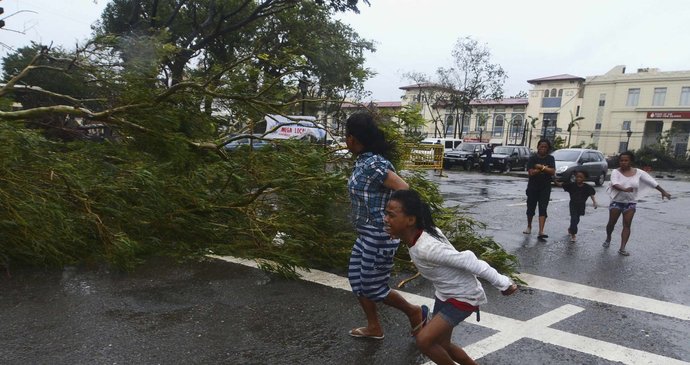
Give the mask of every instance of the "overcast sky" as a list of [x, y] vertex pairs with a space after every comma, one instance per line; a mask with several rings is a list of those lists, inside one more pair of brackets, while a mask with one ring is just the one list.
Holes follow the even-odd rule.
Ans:
[[[371, 0], [371, 7], [360, 3], [361, 13], [338, 16], [343, 21], [349, 24], [363, 37], [376, 42], [377, 52], [368, 55], [366, 66], [379, 73], [365, 85], [376, 101], [398, 101], [403, 92], [398, 87], [412, 83], [402, 77], [404, 73], [414, 71], [433, 75], [437, 67], [451, 67], [451, 51], [456, 40], [467, 35], [486, 45], [491, 50], [493, 62], [501, 65], [509, 77], [504, 89], [507, 97], [529, 89], [528, 79], [564, 74], [570, 74], [583, 77], [602, 74], [619, 64], [626, 65], [629, 72], [641, 67], [656, 67], [664, 71], [690, 70], [690, 49], [687, 26], [690, 15], [690, 4], [685, 0], [581, 0], [571, 3], [549, 0], [494, 0], [472, 1], [443, 0]], [[81, 0], [1, 0], [0, 5], [5, 8], [4, 18], [19, 10], [30, 10], [38, 13], [21, 13], [5, 19], [7, 30], [0, 30], [0, 42], [14, 48], [27, 45], [31, 40], [65, 45], [69, 48], [90, 34], [90, 25], [97, 20], [107, 1]], [[8, 50], [0, 45], [0, 56], [5, 56]]]

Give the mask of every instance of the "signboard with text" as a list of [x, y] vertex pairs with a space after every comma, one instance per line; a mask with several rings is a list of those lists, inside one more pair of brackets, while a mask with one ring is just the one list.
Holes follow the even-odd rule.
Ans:
[[315, 122], [315, 117], [311, 116], [291, 116], [287, 117], [279, 115], [268, 115], [265, 117], [266, 123], [266, 132], [269, 132], [263, 137], [266, 139], [287, 139], [291, 138], [300, 139], [309, 136], [314, 138], [317, 140], [321, 140], [325, 138], [326, 133], [324, 129], [317, 126]]
[[647, 112], [647, 119], [690, 119], [690, 111], [665, 111], [653, 112], [649, 111], [651, 112]]

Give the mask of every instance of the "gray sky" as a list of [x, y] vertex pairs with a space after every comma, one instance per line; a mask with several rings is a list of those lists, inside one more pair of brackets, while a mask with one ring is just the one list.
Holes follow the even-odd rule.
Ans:
[[[642, 67], [656, 67], [664, 71], [690, 70], [690, 47], [687, 41], [687, 24], [690, 17], [690, 4], [685, 0], [582, 0], [570, 3], [550, 0], [496, 0], [470, 1], [444, 0], [371, 0], [371, 7], [361, 4], [361, 14], [338, 15], [339, 19], [349, 24], [363, 37], [376, 42], [378, 52], [368, 55], [366, 66], [379, 73], [365, 85], [376, 101], [398, 101], [403, 92], [397, 87], [409, 84], [403, 77], [404, 72], [415, 71], [433, 75], [437, 67], [451, 67], [451, 50], [458, 37], [469, 36], [487, 45], [492, 52], [492, 61], [502, 66], [509, 76], [505, 89], [507, 97], [530, 87], [525, 80], [565, 73], [583, 77], [602, 74], [616, 65], [624, 63], [630, 71]], [[20, 10], [30, 10], [38, 13], [21, 13], [6, 19], [6, 28], [23, 32], [23, 34], [0, 29], [0, 42], [15, 48], [26, 45], [32, 40], [44, 43], [52, 42], [71, 48], [90, 34], [90, 25], [97, 20], [107, 1], [81, 0], [1, 0], [0, 5], [6, 9], [0, 19]], [[0, 45], [0, 58], [9, 51]]]

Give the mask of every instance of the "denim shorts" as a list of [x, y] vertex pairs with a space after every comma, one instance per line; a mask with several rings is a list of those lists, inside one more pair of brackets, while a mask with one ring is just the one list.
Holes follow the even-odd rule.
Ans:
[[433, 313], [433, 317], [439, 315], [448, 323], [453, 327], [457, 326], [461, 322], [465, 320], [468, 317], [475, 312], [461, 310], [456, 307], [452, 304], [441, 300], [439, 298], [435, 298]]
[[630, 203], [626, 203], [611, 201], [609, 208], [609, 210], [613, 209], [617, 209], [624, 213], [625, 212], [629, 210], [635, 210], [636, 208], [636, 203], [632, 202]]

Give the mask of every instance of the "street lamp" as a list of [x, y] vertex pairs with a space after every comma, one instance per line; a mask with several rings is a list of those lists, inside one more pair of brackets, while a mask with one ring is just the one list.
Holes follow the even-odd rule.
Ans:
[[482, 135], [483, 131], [481, 127], [479, 129], [479, 141], [481, 144], [482, 140]]
[[629, 142], [632, 134], [633, 133], [629, 128], [626, 133], [627, 134], [626, 149], [629, 150], [630, 150], [629, 146]]

